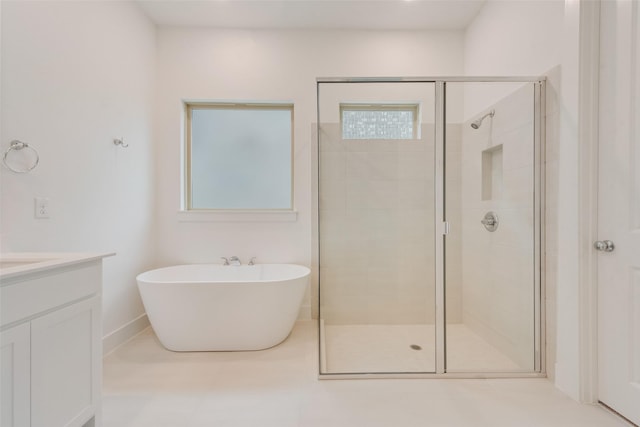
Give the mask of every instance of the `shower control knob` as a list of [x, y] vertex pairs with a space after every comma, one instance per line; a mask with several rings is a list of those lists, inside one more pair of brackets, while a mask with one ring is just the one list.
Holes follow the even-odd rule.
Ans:
[[482, 220], [480, 221], [489, 232], [494, 232], [498, 227], [499, 222], [497, 214], [491, 211], [486, 213]]
[[615, 248], [615, 247], [614, 243], [610, 240], [604, 240], [602, 241], [598, 241], [594, 242], [594, 248], [600, 251], [608, 252], [612, 252]]

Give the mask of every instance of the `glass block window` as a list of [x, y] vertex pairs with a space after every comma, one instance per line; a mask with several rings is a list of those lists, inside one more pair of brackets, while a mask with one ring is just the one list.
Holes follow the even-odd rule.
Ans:
[[366, 105], [350, 104], [341, 104], [342, 139], [416, 139], [418, 135], [418, 104], [413, 104], [394, 105], [386, 104]]

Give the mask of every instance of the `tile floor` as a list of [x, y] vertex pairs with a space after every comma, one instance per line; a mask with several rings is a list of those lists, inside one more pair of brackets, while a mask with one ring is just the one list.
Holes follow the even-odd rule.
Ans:
[[162, 348], [150, 328], [107, 356], [104, 363], [103, 408], [104, 427], [330, 427], [623, 427], [629, 425], [600, 407], [578, 404], [557, 390], [549, 381], [542, 379], [460, 380], [449, 379], [375, 380], [317, 380], [318, 348], [315, 322], [306, 321], [297, 323], [290, 337], [283, 343], [271, 349], [257, 352], [173, 353]]

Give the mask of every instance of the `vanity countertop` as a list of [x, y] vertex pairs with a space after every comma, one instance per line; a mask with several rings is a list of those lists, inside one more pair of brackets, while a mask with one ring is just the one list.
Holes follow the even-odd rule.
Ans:
[[96, 260], [115, 255], [115, 253], [71, 253], [57, 252], [45, 253], [26, 252], [22, 253], [4, 253], [0, 254], [0, 282], [20, 275], [33, 273], [70, 265]]

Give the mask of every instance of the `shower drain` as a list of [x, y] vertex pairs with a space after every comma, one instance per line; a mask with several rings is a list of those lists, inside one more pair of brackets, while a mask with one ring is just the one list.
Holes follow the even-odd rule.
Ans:
[[414, 350], [422, 350], [422, 347], [421, 346], [416, 344], [412, 344], [411, 346], [410, 344], [410, 348]]

